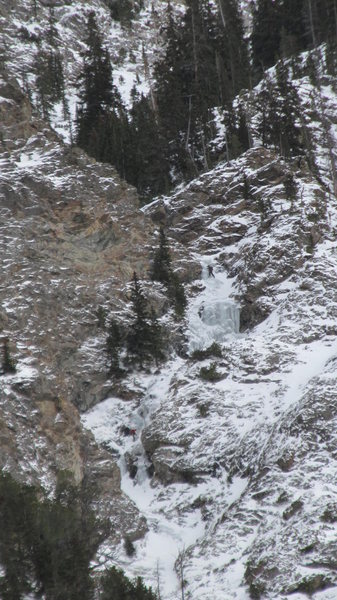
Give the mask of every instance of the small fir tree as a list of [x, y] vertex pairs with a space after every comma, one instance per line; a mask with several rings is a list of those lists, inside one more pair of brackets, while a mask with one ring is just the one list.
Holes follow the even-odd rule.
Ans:
[[108, 334], [106, 341], [106, 352], [108, 357], [109, 363], [109, 374], [121, 375], [122, 371], [120, 367], [120, 354], [122, 346], [122, 338], [120, 328], [118, 324], [115, 319], [111, 319], [109, 327]]
[[184, 287], [176, 273], [173, 272], [171, 266], [171, 259], [170, 252], [166, 237], [163, 228], [161, 228], [159, 245], [154, 256], [151, 272], [151, 276], [152, 280], [162, 282], [167, 288], [169, 298], [175, 309], [176, 314], [179, 319], [183, 316], [187, 303]]
[[155, 310], [151, 306], [150, 321], [150, 327], [149, 348], [150, 352], [153, 357], [155, 361], [156, 366], [158, 366], [159, 362], [164, 359], [163, 342], [163, 335], [162, 328], [159, 323]]
[[173, 302], [174, 307], [177, 318], [179, 319], [183, 317], [187, 305], [187, 301], [183, 284], [181, 283], [177, 274], [175, 273], [171, 273], [168, 289], [169, 295]]
[[16, 372], [16, 368], [15, 363], [11, 355], [9, 347], [9, 341], [6, 337], [3, 341], [3, 352], [2, 369], [3, 373], [14, 373]]
[[160, 229], [160, 235], [159, 246], [156, 251], [154, 256], [152, 268], [151, 273], [151, 279], [162, 283], [169, 284], [171, 276], [171, 260], [170, 253], [167, 241], [166, 236], [162, 227]]
[[155, 317], [150, 318], [148, 304], [139, 282], [136, 272], [134, 272], [132, 283], [131, 300], [134, 319], [130, 326], [127, 338], [127, 343], [128, 357], [138, 362], [140, 368], [143, 368], [145, 363], [150, 361], [154, 358], [158, 359], [157, 350], [158, 352], [158, 341], [161, 336], [161, 328]]
[[122, 571], [114, 567], [110, 567], [104, 574], [101, 580], [101, 594], [100, 596], [101, 600], [121, 599], [130, 600], [156, 600], [156, 595], [152, 592], [151, 588], [146, 588], [141, 579], [142, 578], [138, 578], [133, 582], [127, 578]]

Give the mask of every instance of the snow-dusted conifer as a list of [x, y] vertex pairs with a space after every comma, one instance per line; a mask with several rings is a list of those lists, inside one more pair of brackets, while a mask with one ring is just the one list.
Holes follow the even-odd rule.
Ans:
[[122, 338], [120, 328], [116, 320], [112, 318], [109, 325], [108, 334], [106, 341], [106, 352], [108, 357], [109, 363], [109, 370], [110, 374], [118, 375], [121, 374], [120, 363], [120, 353], [122, 346]]
[[154, 256], [151, 272], [151, 278], [152, 280], [167, 284], [170, 282], [171, 274], [171, 258], [166, 236], [163, 228], [161, 226], [159, 234], [160, 236], [159, 245]]
[[4, 338], [3, 343], [3, 347], [2, 368], [2, 372], [5, 373], [15, 373], [16, 371], [15, 361], [13, 359], [10, 352], [9, 346], [9, 342], [8, 338]]
[[139, 367], [142, 368], [146, 362], [151, 362], [153, 358], [159, 359], [157, 352], [159, 345], [159, 340], [161, 333], [161, 329], [154, 314], [153, 313], [151, 318], [149, 307], [138, 279], [136, 272], [134, 272], [132, 282], [131, 297], [133, 316], [133, 320], [129, 328], [127, 339], [127, 348], [129, 360], [138, 362]]

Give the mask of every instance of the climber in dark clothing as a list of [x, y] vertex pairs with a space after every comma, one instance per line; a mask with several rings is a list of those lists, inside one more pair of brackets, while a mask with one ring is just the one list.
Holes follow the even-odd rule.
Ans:
[[213, 272], [213, 266], [209, 265], [208, 264], [207, 270], [208, 268], [208, 276], [211, 277], [215, 277], [214, 273]]
[[121, 433], [125, 436], [132, 436], [134, 442], [136, 434], [136, 429], [133, 429], [123, 425], [121, 428]]

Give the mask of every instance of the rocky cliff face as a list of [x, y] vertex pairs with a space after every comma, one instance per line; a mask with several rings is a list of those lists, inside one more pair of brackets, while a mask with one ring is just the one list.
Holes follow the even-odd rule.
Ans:
[[107, 380], [104, 350], [105, 334], [99, 335], [98, 309], [104, 306], [117, 309], [126, 299], [123, 288], [135, 269], [142, 275], [148, 266], [146, 245], [153, 228], [139, 210], [135, 191], [122, 182], [111, 168], [93, 163], [80, 150], [68, 148], [45, 123], [32, 118], [30, 104], [14, 80], [1, 79], [1, 291], [1, 334], [9, 338], [11, 351], [17, 362], [17, 374], [2, 376], [1, 415], [3, 442], [1, 449], [1, 466], [30, 482], [43, 482], [49, 489], [53, 489], [58, 471], [67, 470], [77, 484], [87, 481], [93, 485], [100, 500], [103, 513], [109, 514], [118, 524], [116, 535], [131, 529], [136, 536], [144, 532], [144, 523], [140, 520], [136, 509], [120, 492], [120, 477], [118, 468], [109, 454], [97, 448], [92, 437], [83, 432], [76, 407], [84, 408], [106, 397], [111, 389]]
[[[322, 598], [333, 598], [329, 590], [337, 585], [334, 572], [333, 509], [334, 420], [336, 344], [335, 208], [326, 189], [298, 161], [286, 162], [265, 149], [255, 148], [227, 166], [222, 164], [170, 197], [153, 203], [143, 212], [168, 229], [171, 245], [184, 245], [202, 270], [189, 285], [189, 305], [184, 323], [188, 356], [174, 360], [157, 375], [137, 378], [142, 402], [125, 408], [113, 397], [85, 417], [85, 422], [93, 429], [98, 440], [118, 448], [121, 454], [125, 453], [123, 487], [136, 499], [163, 543], [176, 557], [183, 548], [185, 589], [190, 598], [288, 598], [319, 591]], [[117, 437], [118, 423], [131, 418], [142, 431], [139, 441], [130, 445]], [[151, 539], [140, 544], [139, 558], [123, 565], [133, 573], [149, 569], [149, 559], [142, 561], [142, 552], [151, 557]], [[176, 594], [163, 565], [169, 560], [164, 551], [159, 554], [168, 598]], [[235, 307], [240, 308], [240, 327], [235, 325]], [[215, 278], [208, 277], [206, 266], [213, 265]], [[144, 481], [144, 465], [153, 478]], [[111, 429], [102, 426], [109, 414]], [[144, 508], [143, 496], [152, 498]], [[176, 562], [178, 574], [182, 563]], [[219, 346], [209, 347], [214, 340]], [[131, 482], [127, 469], [135, 479]]]
[[[155, 467], [155, 472], [163, 483], [188, 480], [203, 492], [189, 506], [190, 510], [202, 509], [206, 533], [186, 551], [185, 574], [192, 598], [201, 598], [210, 593], [215, 598], [248, 597], [240, 586], [246, 583], [250, 597], [285, 598], [298, 592], [298, 596], [335, 586], [333, 524], [329, 507], [333, 501], [334, 427], [336, 332], [335, 210], [323, 188], [296, 164], [286, 163], [262, 149], [254, 149], [227, 168], [221, 167], [195, 181], [164, 205], [159, 203], [149, 209], [157, 219], [171, 225], [173, 235], [181, 240], [189, 230], [187, 244], [210, 262], [216, 260], [216, 279], [212, 282], [208, 301], [218, 295], [215, 282], [224, 269], [232, 280], [232, 296], [241, 307], [241, 334], [222, 345], [223, 358], [212, 357], [203, 362], [187, 361], [172, 380], [169, 393], [143, 433], [143, 444]], [[209, 365], [211, 360], [216, 366], [218, 377], [204, 385], [200, 379], [200, 365]], [[247, 483], [233, 503], [232, 490], [238, 475]], [[296, 192], [292, 199], [287, 196], [287, 179], [294, 178]], [[204, 493], [205, 481], [215, 491]]]

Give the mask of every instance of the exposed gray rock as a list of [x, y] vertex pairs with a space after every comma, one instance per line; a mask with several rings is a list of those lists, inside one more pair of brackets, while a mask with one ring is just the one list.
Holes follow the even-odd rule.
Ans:
[[1, 309], [1, 333], [9, 338], [11, 351], [17, 363], [17, 374], [2, 377], [0, 467], [9, 470], [15, 477], [34, 484], [41, 483], [52, 493], [59, 471], [68, 471], [76, 485], [88, 485], [100, 515], [113, 521], [113, 536], [116, 541], [129, 533], [135, 538], [143, 535], [147, 527], [132, 502], [121, 493], [119, 469], [110, 454], [97, 447], [92, 435], [83, 430], [76, 406], [82, 409], [100, 401], [110, 392], [113, 383], [107, 381], [107, 369], [104, 356], [105, 331], [100, 330], [96, 313], [99, 304], [118, 310], [127, 299], [122, 287], [130, 280], [134, 269], [142, 276], [147, 269], [148, 257], [143, 245], [152, 233], [152, 228], [139, 210], [136, 192], [120, 180], [112, 168], [92, 162], [81, 150], [67, 148], [52, 130], [33, 117], [29, 102], [15, 82], [4, 79], [0, 81], [0, 131], [2, 142], [0, 189], [1, 264], [2, 282], [0, 289]]

